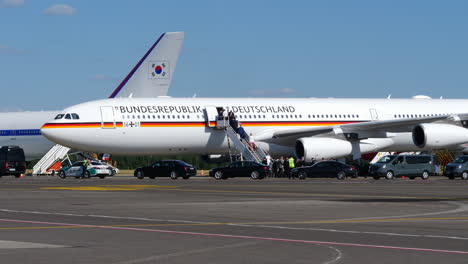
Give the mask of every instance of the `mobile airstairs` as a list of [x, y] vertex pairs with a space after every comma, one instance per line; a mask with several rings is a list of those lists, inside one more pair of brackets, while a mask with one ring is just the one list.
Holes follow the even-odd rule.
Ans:
[[239, 152], [243, 160], [254, 161], [261, 163], [266, 158], [267, 154], [258, 146], [253, 150], [249, 145], [249, 139], [247, 134], [244, 139], [241, 139], [239, 134], [235, 132], [234, 128], [230, 125], [228, 119], [220, 117], [216, 123], [216, 129], [224, 129], [228, 140], [229, 149], [234, 148]]
[[[48, 174], [48, 172], [49, 168], [59, 161], [62, 161], [68, 157], [67, 155], [70, 149], [70, 148], [57, 144], [51, 148], [36, 164], [33, 168], [32, 174], [37, 175]], [[55, 170], [51, 172], [54, 174]]]

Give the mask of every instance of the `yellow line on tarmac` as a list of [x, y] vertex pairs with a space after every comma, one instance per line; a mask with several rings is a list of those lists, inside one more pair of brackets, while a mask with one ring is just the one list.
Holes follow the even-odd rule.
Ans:
[[0, 230], [17, 230], [40, 229], [55, 229], [78, 228], [110, 227], [154, 227], [177, 226], [209, 226], [238, 225], [249, 225], [253, 226], [258, 225], [267, 225], [290, 224], [294, 225], [301, 224], [312, 224], [345, 223], [358, 223], [381, 222], [393, 222], [416, 221], [427, 221], [450, 220], [468, 220], [468, 217], [439, 217], [437, 218], [399, 218], [377, 219], [344, 220], [324, 220], [310, 221], [290, 222], [286, 221], [282, 222], [251, 222], [235, 223], [231, 222], [219, 223], [195, 223], [189, 224], [185, 223], [175, 224], [144, 224], [122, 225], [90, 225], [62, 226], [18, 227], [8, 227], [0, 228]]
[[368, 195], [340, 194], [303, 193], [283, 192], [252, 191], [221, 190], [199, 189], [180, 189], [181, 186], [144, 185], [99, 185], [97, 186], [75, 186], [53, 187], [43, 187], [39, 189], [60, 190], [91, 191], [123, 191], [154, 190], [173, 191], [194, 192], [217, 193], [251, 194], [258, 194], [281, 195], [300, 196], [323, 197], [340, 197], [367, 198], [390, 199], [405, 199], [428, 200], [468, 200], [468, 197], [426, 197], [404, 196], [390, 196]]

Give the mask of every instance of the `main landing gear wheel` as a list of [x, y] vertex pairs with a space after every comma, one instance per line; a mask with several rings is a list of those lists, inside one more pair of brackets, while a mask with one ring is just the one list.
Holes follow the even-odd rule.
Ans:
[[216, 178], [214, 179], [220, 180], [224, 178], [223, 175], [224, 174], [220, 171], [216, 171], [214, 177]]
[[394, 179], [394, 175], [393, 171], [387, 171], [386, 175], [385, 176], [386, 179], [390, 180]]

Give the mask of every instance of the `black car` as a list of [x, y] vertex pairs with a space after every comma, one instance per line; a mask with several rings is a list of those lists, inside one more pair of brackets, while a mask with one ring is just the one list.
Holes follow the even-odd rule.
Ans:
[[149, 166], [141, 167], [134, 170], [134, 176], [139, 179], [143, 179], [144, 177], [148, 177], [154, 179], [157, 177], [169, 177], [172, 179], [176, 179], [181, 176], [184, 179], [188, 179], [192, 176], [195, 176], [197, 172], [195, 167], [182, 161], [178, 160], [161, 160], [163, 161], [158, 161]]
[[250, 177], [253, 179], [262, 179], [270, 173], [270, 168], [263, 164], [257, 162], [251, 161], [236, 161], [225, 167], [214, 168], [210, 170], [209, 175], [214, 178], [219, 180], [222, 179], [226, 179], [232, 177]]
[[348, 176], [354, 177], [358, 177], [358, 170], [354, 167], [340, 162], [334, 161], [322, 161], [315, 164], [311, 166], [301, 167], [296, 168], [291, 171], [291, 176], [296, 177], [300, 179], [304, 179], [308, 177], [335, 177], [340, 180], [344, 180]]
[[15, 177], [19, 177], [25, 173], [27, 165], [26, 164], [25, 157], [23, 149], [17, 146], [2, 146], [0, 149], [0, 177], [4, 175], [14, 175]]

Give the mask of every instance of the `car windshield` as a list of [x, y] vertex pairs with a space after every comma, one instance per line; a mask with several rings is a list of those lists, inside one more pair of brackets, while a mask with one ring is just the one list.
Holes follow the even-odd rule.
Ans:
[[397, 155], [390, 155], [382, 157], [379, 161], [376, 162], [378, 163], [388, 163], [392, 161], [396, 156]]
[[468, 161], [468, 156], [462, 156], [457, 158], [452, 162], [455, 163], [464, 163]]
[[21, 161], [25, 160], [24, 151], [21, 149], [9, 149], [7, 153], [7, 161]]

